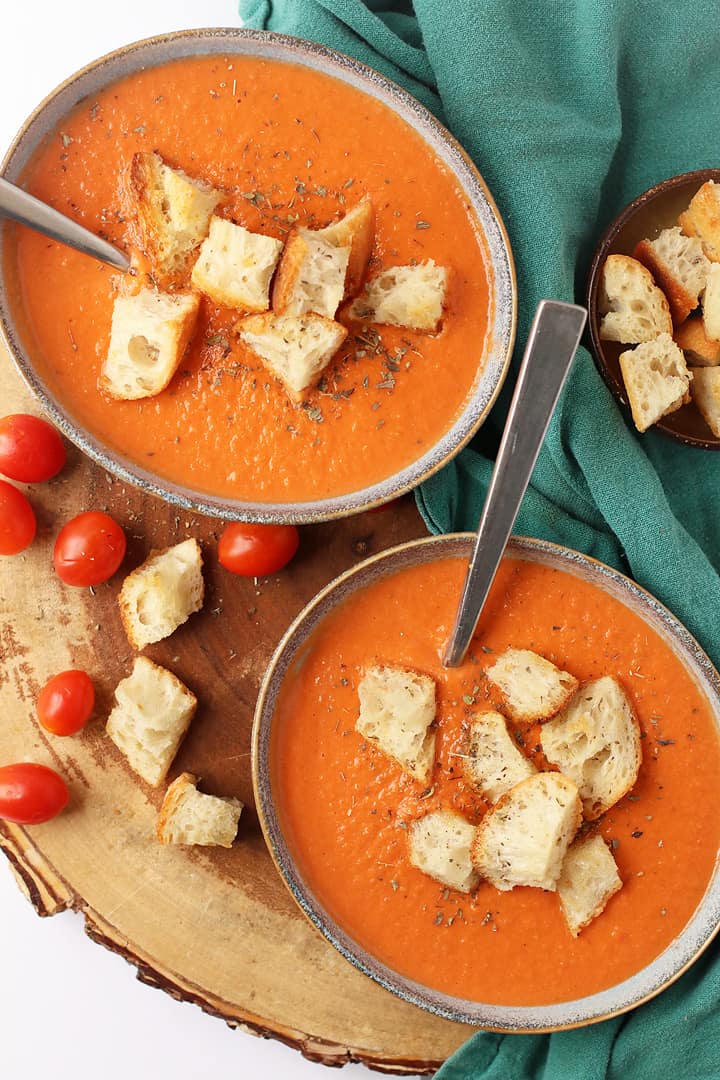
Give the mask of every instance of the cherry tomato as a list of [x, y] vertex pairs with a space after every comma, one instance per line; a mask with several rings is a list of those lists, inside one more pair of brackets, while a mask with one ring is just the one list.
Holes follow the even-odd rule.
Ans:
[[76, 734], [85, 726], [93, 711], [95, 696], [92, 680], [83, 670], [72, 669], [61, 673], [51, 678], [39, 695], [37, 703], [37, 715], [42, 726], [53, 734], [64, 736]]
[[225, 528], [220, 538], [218, 548], [218, 557], [222, 566], [233, 573], [243, 576], [258, 577], [274, 573], [286, 565], [296, 553], [299, 543], [299, 534], [295, 525], [269, 525], [238, 523], [232, 523]]
[[89, 511], [76, 516], [63, 527], [57, 537], [54, 549], [53, 559], [56, 571], [61, 580], [67, 584], [81, 587], [101, 584], [109, 579], [119, 567], [125, 555], [126, 539], [122, 528], [107, 514], [96, 511]]
[[0, 555], [14, 555], [28, 547], [33, 541], [36, 530], [36, 520], [32, 507], [24, 494], [6, 481], [0, 480]]
[[69, 793], [64, 780], [53, 770], [43, 765], [31, 763], [20, 763], [0, 767], [0, 818], [24, 825], [43, 823], [53, 818], [67, 805]]
[[12, 414], [0, 419], [0, 472], [11, 479], [28, 483], [43, 482], [56, 475], [66, 462], [66, 450], [59, 434], [47, 421], [28, 414]]

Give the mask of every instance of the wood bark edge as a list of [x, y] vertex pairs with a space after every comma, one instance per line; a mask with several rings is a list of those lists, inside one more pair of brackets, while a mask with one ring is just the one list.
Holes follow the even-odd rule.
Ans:
[[[175, 1000], [197, 1005], [206, 1013], [224, 1021], [230, 1027], [240, 1029], [263, 1038], [273, 1038], [300, 1052], [308, 1060], [331, 1067], [340, 1067], [349, 1063], [360, 1063], [378, 1072], [397, 1075], [418, 1074], [433, 1075], [442, 1063], [438, 1061], [376, 1058], [358, 1050], [321, 1039], [297, 1030], [270, 1025], [260, 1017], [240, 1011], [230, 1003], [206, 993], [172, 973], [160, 970], [149, 957], [142, 956], [130, 943], [117, 936], [115, 929], [73, 892], [36, 850], [29, 845], [23, 829], [10, 823], [0, 821], [0, 849], [7, 859], [12, 873], [20, 889], [40, 917], [48, 917], [65, 910], [72, 910], [84, 916], [84, 931], [91, 940], [123, 958], [136, 969], [136, 977], [142, 983], [165, 992]], [[28, 855], [29, 851], [33, 852], [32, 862]]]

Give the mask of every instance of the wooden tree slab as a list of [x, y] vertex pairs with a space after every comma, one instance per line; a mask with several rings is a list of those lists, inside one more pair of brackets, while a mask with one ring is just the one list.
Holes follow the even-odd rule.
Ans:
[[[24, 555], [0, 559], [0, 763], [32, 759], [58, 768], [72, 788], [69, 808], [54, 822], [26, 829], [0, 822], [0, 844], [24, 892], [40, 916], [71, 908], [83, 914], [88, 935], [136, 965], [139, 978], [228, 1022], [297, 1047], [310, 1059], [336, 1066], [352, 1059], [387, 1072], [431, 1072], [472, 1033], [466, 1026], [441, 1020], [399, 1000], [356, 971], [306, 921], [280, 879], [267, 853], [253, 806], [249, 753], [253, 709], [263, 670], [284, 629], [309, 598], [333, 576], [369, 554], [424, 532], [411, 498], [386, 511], [302, 530], [301, 550], [288, 571], [257, 583], [228, 575], [216, 565], [214, 540], [220, 523], [181, 512], [122, 484], [71, 448], [68, 465], [56, 480], [30, 490], [39, 521], [38, 539]], [[89, 507], [107, 509], [124, 527], [130, 540], [126, 568], [136, 565], [153, 549], [195, 535], [206, 547], [206, 607], [168, 640], [146, 650], [148, 656], [173, 670], [199, 696], [200, 708], [173, 768], [173, 774], [186, 769], [200, 776], [208, 793], [237, 795], [246, 804], [233, 850], [162, 848], [153, 837], [161, 793], [151, 791], [132, 772], [103, 731], [115, 684], [128, 672], [133, 658], [117, 614], [118, 579], [93, 591], [65, 588], [53, 573], [51, 559], [54, 536], [64, 520]], [[51, 675], [71, 667], [85, 668], [98, 688], [98, 716], [81, 735], [66, 740], [50, 736], [36, 723], [34, 705], [40, 688]], [[1, 412], [39, 411], [16, 374], [5, 351], [0, 349]]]

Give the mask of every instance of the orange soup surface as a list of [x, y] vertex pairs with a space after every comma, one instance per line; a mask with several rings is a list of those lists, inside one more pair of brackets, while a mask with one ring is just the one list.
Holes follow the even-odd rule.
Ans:
[[[508, 557], [503, 562], [465, 665], [456, 670], [443, 669], [440, 659], [452, 625], [466, 564], [453, 558], [399, 572], [349, 597], [321, 624], [295, 662], [281, 690], [270, 759], [282, 827], [304, 878], [326, 909], [357, 943], [398, 973], [445, 993], [497, 1005], [546, 1005], [599, 992], [640, 971], [670, 944], [690, 919], [710, 882], [720, 841], [720, 746], [709, 703], [671, 649], [635, 614], [594, 586], [556, 569]], [[602, 914], [574, 939], [566, 927], [557, 894], [523, 886], [503, 893], [484, 881], [470, 896], [447, 888], [410, 865], [407, 853], [407, 825], [429, 811], [453, 808], [477, 824], [488, 808], [463, 779], [462, 755], [467, 724], [480, 711], [502, 706], [483, 674], [497, 653], [510, 646], [535, 650], [584, 681], [611, 674], [623, 684], [633, 703], [641, 726], [643, 759], [636, 787], [598, 821], [599, 833], [611, 844], [623, 885]], [[358, 709], [357, 685], [365, 666], [375, 663], [403, 666], [434, 676], [437, 684], [438, 718], [436, 761], [430, 788], [424, 789], [354, 730]], [[543, 768], [537, 729], [510, 726], [525, 753]]]
[[331, 77], [294, 64], [243, 57], [185, 58], [160, 68], [134, 74], [78, 106], [38, 152], [23, 181], [30, 191], [96, 232], [137, 254], [148, 284], [126, 180], [133, 153], [156, 150], [171, 164], [228, 192], [228, 200], [218, 212], [251, 230], [285, 239], [294, 225], [324, 226], [370, 194], [376, 213], [375, 245], [367, 272], [431, 259], [450, 271], [445, 318], [438, 334], [352, 324], [345, 345], [303, 407], [291, 404], [283, 388], [240, 343], [233, 329], [240, 314], [203, 300], [197, 331], [171, 385], [155, 398], [128, 402], [111, 400], [98, 390], [98, 376], [108, 345], [113, 299], [129, 285], [121, 275], [38, 234], [18, 228], [7, 256], [6, 275], [16, 286], [15, 305], [31, 355], [45, 383], [76, 421], [132, 462], [178, 484], [223, 497], [265, 501], [318, 499], [358, 490], [386, 478], [428, 452], [459, 416], [482, 367], [489, 321], [488, 263], [479, 226], [458, 184], [417, 133], [380, 102]]

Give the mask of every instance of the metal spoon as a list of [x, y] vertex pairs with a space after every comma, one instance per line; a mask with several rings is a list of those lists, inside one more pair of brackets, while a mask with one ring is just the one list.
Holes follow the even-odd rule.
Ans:
[[74, 221], [0, 176], [0, 217], [7, 217], [26, 225], [62, 243], [78, 250], [123, 271], [130, 271], [130, 259], [121, 251]]
[[539, 305], [532, 324], [499, 450], [486, 497], [455, 623], [443, 660], [445, 667], [458, 667], [462, 662], [475, 630], [512, 529], [554, 409], [574, 358], [587, 317], [585, 309], [568, 303], [544, 300]]

